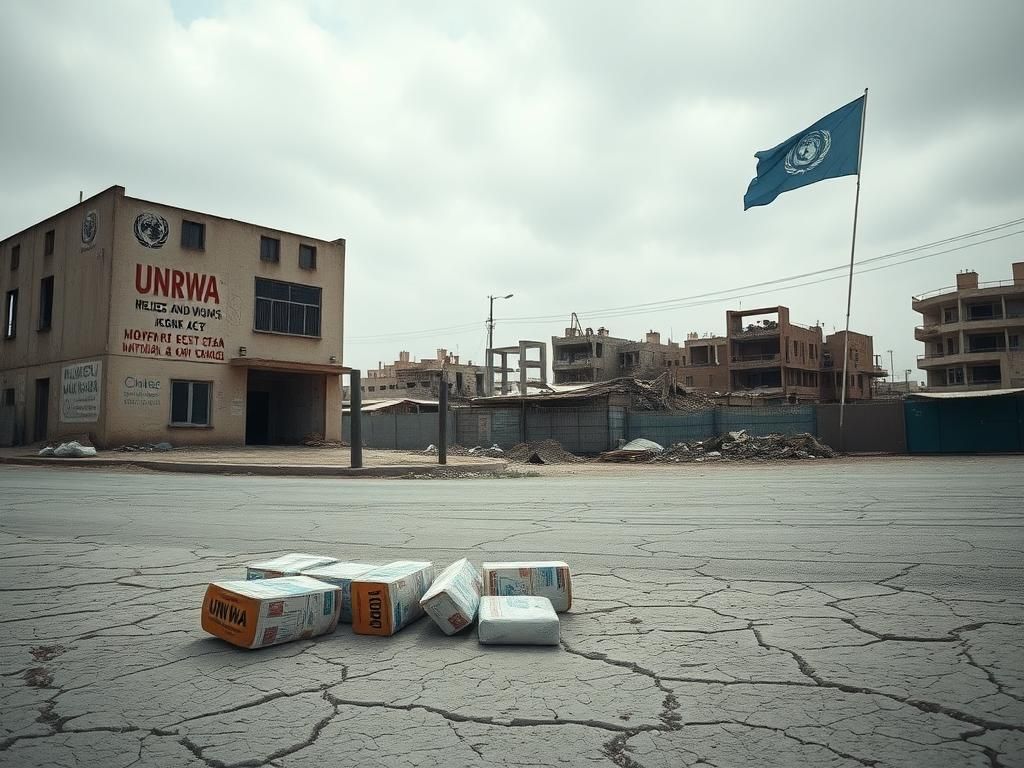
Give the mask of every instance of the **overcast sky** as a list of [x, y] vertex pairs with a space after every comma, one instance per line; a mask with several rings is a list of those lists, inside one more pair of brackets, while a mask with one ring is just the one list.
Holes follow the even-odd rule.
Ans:
[[[496, 345], [560, 335], [575, 310], [585, 326], [607, 326], [615, 336], [639, 338], [650, 327], [681, 341], [687, 332], [723, 332], [725, 309], [785, 303], [796, 322], [843, 328], [846, 276], [815, 285], [736, 291], [738, 287], [848, 262], [856, 178], [832, 180], [784, 194], [769, 206], [742, 212], [742, 196], [755, 170], [754, 152], [773, 146], [869, 89], [857, 254], [867, 259], [1024, 217], [1024, 2], [1001, 2], [527, 2], [203, 2], [195, 1], [5, 2], [0, 33], [0, 238], [116, 183], [130, 195], [329, 239], [348, 239], [345, 364], [366, 369], [409, 349], [418, 359], [443, 346], [482, 363], [488, 294], [516, 294], [496, 305]], [[900, 379], [923, 349], [913, 338], [912, 294], [951, 285], [958, 269], [975, 268], [983, 281], [1009, 279], [1011, 261], [1024, 260], [1024, 234], [860, 275], [854, 279], [851, 329], [874, 334], [876, 354], [893, 348]], [[631, 314], [603, 310], [717, 292], [724, 301]]]

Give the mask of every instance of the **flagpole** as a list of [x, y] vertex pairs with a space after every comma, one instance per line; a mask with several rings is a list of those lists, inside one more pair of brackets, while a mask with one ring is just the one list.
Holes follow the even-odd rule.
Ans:
[[840, 432], [840, 450], [844, 449], [845, 440], [844, 431], [844, 418], [846, 397], [849, 354], [849, 328], [852, 293], [852, 282], [854, 266], [860, 186], [861, 181], [864, 131], [866, 112], [868, 89], [864, 89], [864, 102], [862, 109], [858, 154], [857, 178], [851, 247], [850, 265], [848, 283], [848, 291], [844, 340], [844, 357], [839, 426]]

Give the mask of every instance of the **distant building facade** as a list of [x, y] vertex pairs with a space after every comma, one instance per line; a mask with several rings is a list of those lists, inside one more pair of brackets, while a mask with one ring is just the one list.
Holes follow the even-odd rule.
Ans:
[[28, 443], [87, 433], [100, 446], [166, 441], [178, 444], [300, 443], [310, 433], [340, 440], [345, 240], [327, 241], [126, 196], [124, 187], [116, 186], [0, 241], [0, 295], [3, 299], [3, 337], [0, 341], [0, 406], [13, 441]]
[[[446, 384], [450, 397], [454, 399], [468, 399], [484, 394], [485, 378], [485, 368], [468, 361], [462, 364], [458, 355], [452, 354], [443, 348], [438, 348], [435, 358], [414, 361], [408, 351], [401, 351], [397, 360], [388, 364], [379, 363], [377, 369], [367, 370], [361, 380], [361, 393], [364, 400], [425, 399], [438, 400], [443, 380]], [[345, 400], [349, 399], [348, 388], [345, 388]]]
[[922, 324], [915, 329], [915, 339], [924, 343], [924, 354], [918, 357], [918, 367], [925, 372], [927, 390], [960, 391], [1024, 387], [1024, 261], [1011, 264], [1011, 279], [979, 284], [979, 274], [973, 270], [957, 274], [955, 286], [912, 297], [912, 308], [922, 314]]
[[565, 329], [565, 335], [552, 338], [552, 368], [554, 385], [602, 382], [624, 377], [652, 379], [662, 374], [669, 366], [670, 360], [681, 364], [682, 357], [679, 345], [671, 341], [662, 344], [660, 333], [650, 330], [643, 341], [612, 337], [606, 328], [598, 328], [596, 332], [589, 328], [570, 327]]

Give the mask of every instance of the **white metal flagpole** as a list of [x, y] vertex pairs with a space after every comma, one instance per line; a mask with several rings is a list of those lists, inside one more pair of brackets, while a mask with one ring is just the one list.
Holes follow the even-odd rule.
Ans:
[[859, 140], [857, 178], [851, 249], [845, 331], [844, 336], [844, 357], [840, 417], [839, 423], [840, 431], [840, 447], [843, 451], [845, 442], [843, 434], [846, 397], [849, 354], [849, 328], [852, 293], [852, 283], [854, 264], [860, 187], [862, 168], [864, 134], [868, 89], [865, 87]]

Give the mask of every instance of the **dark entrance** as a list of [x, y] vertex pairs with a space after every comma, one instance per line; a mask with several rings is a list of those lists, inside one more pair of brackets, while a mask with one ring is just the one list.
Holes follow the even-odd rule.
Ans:
[[49, 396], [49, 378], [37, 379], [35, 383], [35, 392], [33, 441], [41, 441], [46, 439], [48, 428]]
[[246, 443], [256, 445], [301, 444], [304, 439], [312, 435], [324, 436], [325, 429], [326, 374], [308, 374], [250, 369], [247, 374]]
[[246, 444], [253, 445], [266, 445], [269, 441], [270, 393], [263, 391], [250, 391], [247, 394], [246, 419]]

